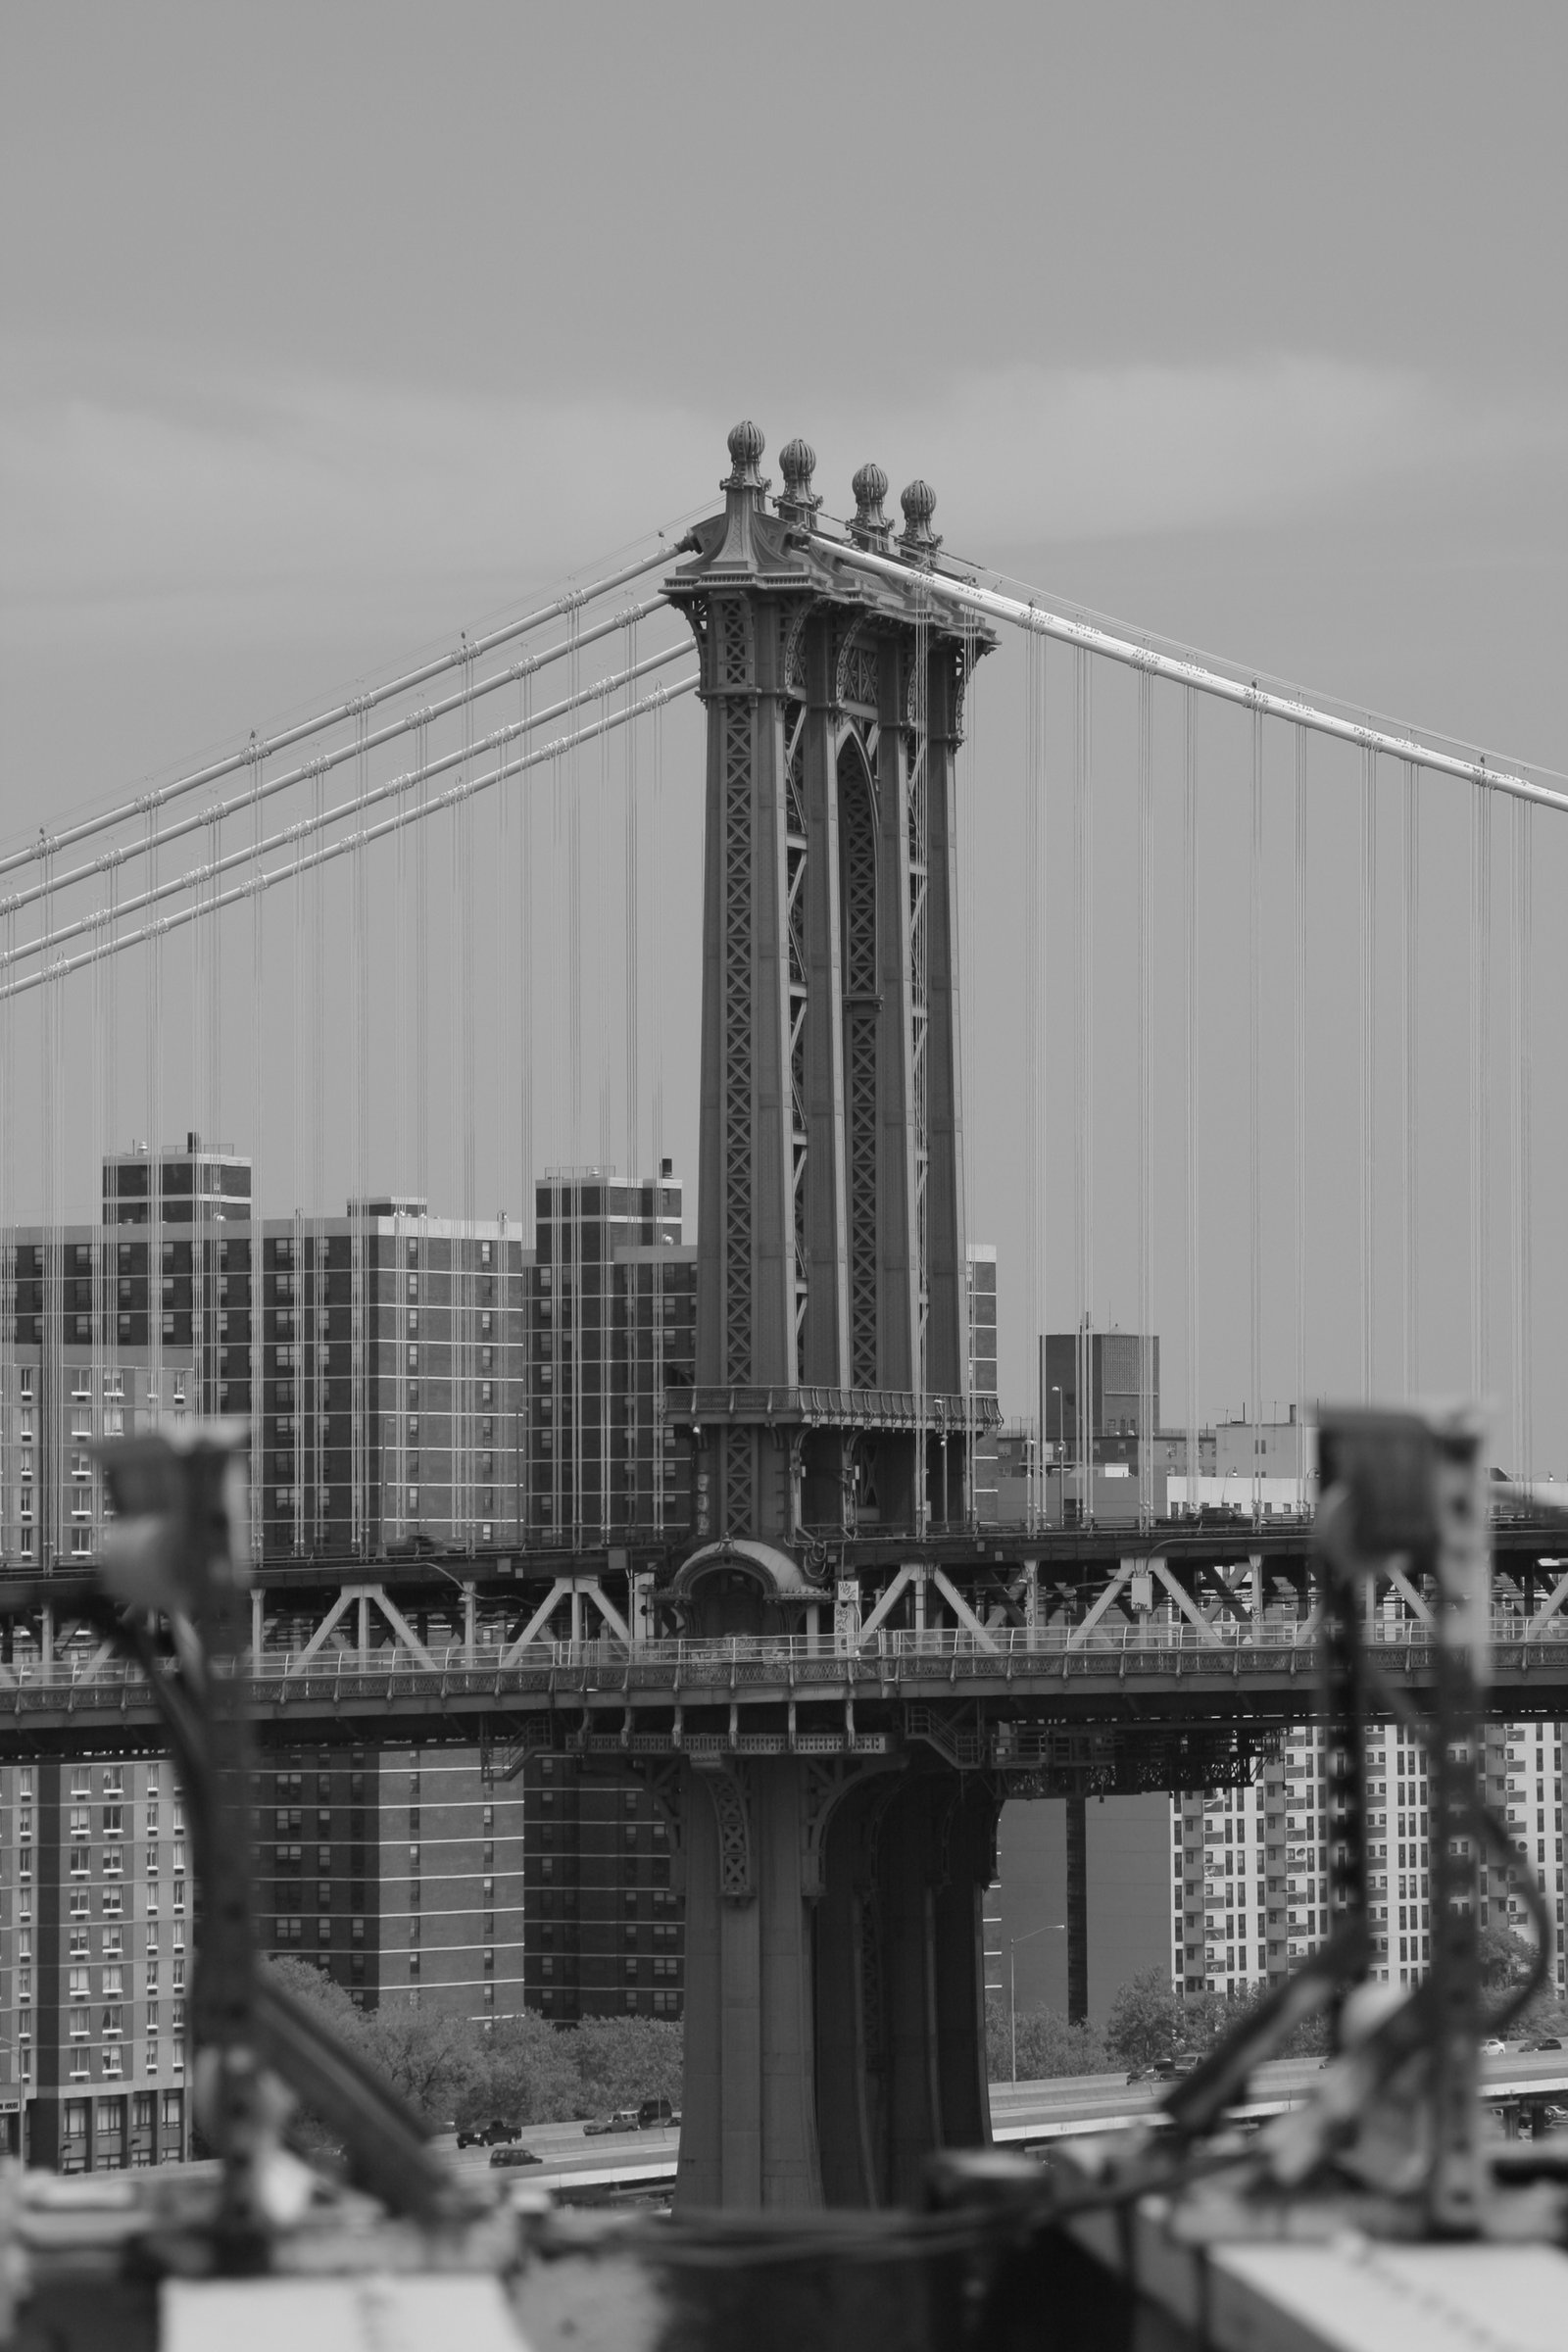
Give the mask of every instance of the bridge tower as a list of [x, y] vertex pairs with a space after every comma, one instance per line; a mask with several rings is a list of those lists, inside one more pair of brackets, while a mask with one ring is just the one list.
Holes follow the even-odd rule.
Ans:
[[[910, 484], [898, 540], [882, 512], [888, 477], [872, 465], [856, 474], [853, 542], [901, 564], [898, 576], [873, 575], [818, 529], [811, 449], [796, 440], [781, 455], [785, 488], [770, 512], [758, 427], [733, 429], [722, 512], [694, 529], [663, 591], [694, 629], [708, 719], [696, 1387], [668, 1400], [695, 1445], [696, 1544], [667, 1598], [692, 1633], [810, 1633], [857, 1589], [829, 1581], [838, 1543], [875, 1527], [918, 1548], [940, 1527], [966, 1524], [971, 1413], [960, 1113], [955, 770], [966, 678], [991, 633], [956, 621], [930, 594], [932, 491]], [[979, 1893], [992, 1872], [996, 1801], [923, 1748], [912, 1757], [844, 1722], [805, 1727], [791, 1704], [775, 1735], [688, 1740], [686, 2085], [679, 2194], [683, 2203], [745, 2206], [878, 2203], [913, 2196], [926, 2153], [988, 2138]]]

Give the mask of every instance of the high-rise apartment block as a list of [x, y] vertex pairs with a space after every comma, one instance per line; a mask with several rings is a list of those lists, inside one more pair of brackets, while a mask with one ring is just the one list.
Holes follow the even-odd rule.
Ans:
[[[1323, 1730], [1300, 1726], [1286, 1734], [1281, 1752], [1251, 1788], [1172, 1800], [1171, 1975], [1178, 1989], [1238, 1991], [1281, 1978], [1322, 1944], [1330, 1934], [1333, 1823], [1327, 1795], [1328, 1740]], [[1419, 1740], [1397, 1725], [1375, 1727], [1368, 1755], [1368, 1834], [1375, 1976], [1394, 1984], [1415, 1984], [1431, 1959], [1428, 1764]], [[1568, 1989], [1561, 1938], [1564, 1905], [1561, 1724], [1537, 1722], [1487, 1725], [1482, 1763], [1489, 1803], [1503, 1817], [1558, 1927], [1555, 1988]], [[1481, 1857], [1479, 1922], [1533, 1942], [1534, 1931], [1515, 1870]]]
[[185, 2005], [194, 1925], [181, 1796], [168, 1761], [156, 1758], [69, 1761], [50, 1758], [0, 1766], [0, 2116], [5, 2147], [35, 2165], [69, 2170], [142, 2167], [186, 2151]]

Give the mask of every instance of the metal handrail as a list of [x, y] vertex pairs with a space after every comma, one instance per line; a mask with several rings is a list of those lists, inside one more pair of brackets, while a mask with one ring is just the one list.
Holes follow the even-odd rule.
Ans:
[[[863, 1643], [830, 1631], [816, 1634], [663, 1638], [630, 1642], [612, 1637], [580, 1641], [537, 1640], [521, 1651], [501, 1640], [430, 1646], [423, 1659], [395, 1640], [360, 1648], [351, 1642], [329, 1642], [310, 1657], [297, 1648], [244, 1654], [236, 1668], [251, 1683], [300, 1685], [326, 1680], [480, 1677], [564, 1672], [628, 1674], [647, 1669], [673, 1683], [782, 1679], [803, 1669], [844, 1667], [873, 1676], [926, 1660], [1003, 1669], [1020, 1660], [1030, 1665], [1114, 1659], [1129, 1671], [1158, 1671], [1174, 1660], [1251, 1662], [1264, 1671], [1312, 1659], [1316, 1643], [1303, 1619], [1255, 1628], [1234, 1620], [1202, 1630], [1192, 1624], [1096, 1627], [1084, 1636], [1074, 1626], [998, 1627], [981, 1636], [966, 1628], [880, 1629]], [[77, 1654], [48, 1660], [23, 1658], [0, 1670], [0, 1705], [8, 1689], [64, 1690], [136, 1686], [145, 1680], [139, 1668], [117, 1655], [88, 1657]], [[1545, 1620], [1532, 1633], [1532, 1621], [1501, 1610], [1494, 1613], [1494, 1640], [1502, 1649], [1568, 1642], [1568, 1615]], [[1427, 1650], [1427, 1628], [1414, 1622], [1375, 1627], [1376, 1645], [1409, 1653]]]

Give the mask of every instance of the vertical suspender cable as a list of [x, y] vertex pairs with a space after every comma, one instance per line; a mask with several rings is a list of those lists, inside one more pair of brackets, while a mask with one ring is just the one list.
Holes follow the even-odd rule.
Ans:
[[[416, 804], [422, 815], [413, 828], [413, 875], [414, 1003], [410, 1033], [414, 1063], [414, 1127], [416, 1219], [412, 1313], [405, 1328], [405, 1359], [411, 1373], [407, 1394], [410, 1448], [415, 1445], [415, 1418], [426, 1395], [418, 1380], [419, 1370], [429, 1361], [428, 1337], [432, 1329], [429, 1275], [430, 1124], [429, 1048], [430, 1034], [429, 873], [431, 825], [422, 813], [428, 808], [429, 719], [422, 715], [417, 734]], [[416, 1506], [410, 1514], [417, 1519], [423, 1512]], [[416, 1489], [422, 1505], [424, 1489]]]
[[[16, 1132], [17, 1079], [15, 1041], [17, 1014], [9, 996], [0, 1006], [0, 1549], [8, 1558], [20, 1554], [20, 1505], [18, 1501], [18, 1405], [16, 1371], [18, 1296], [16, 1232], [18, 1225]], [[15, 901], [9, 894], [0, 904], [0, 931], [7, 972], [12, 970], [18, 942]]]
[[[582, 1086], [583, 1020], [581, 815], [580, 756], [574, 741], [567, 756], [568, 895], [569, 904], [568, 991], [568, 1082], [570, 1093], [570, 1154], [573, 1166], [580, 1166], [584, 1158]], [[570, 649], [568, 659], [569, 692], [574, 702], [580, 683], [579, 617], [575, 605], [567, 620]], [[574, 1427], [574, 1461], [581, 1455]]]
[[1080, 1360], [1078, 1372], [1077, 1428], [1081, 1521], [1086, 1524], [1093, 1520], [1093, 1213], [1094, 1035], [1093, 1012], [1094, 912], [1092, 780], [1092, 672], [1090, 656], [1080, 648], [1075, 652], [1073, 857], [1075, 900], [1075, 1014], [1074, 1064], [1076, 1281]]
[[1403, 763], [1403, 855], [1401, 900], [1401, 1067], [1403, 1213], [1402, 1253], [1403, 1326], [1402, 1378], [1405, 1396], [1414, 1396], [1419, 1391], [1419, 981], [1420, 941], [1419, 774], [1414, 762]]
[[53, 974], [50, 956], [53, 926], [53, 850], [46, 832], [40, 832], [40, 957], [45, 974], [40, 1021], [43, 1185], [42, 1318], [38, 1424], [42, 1456], [37, 1483], [39, 1565], [47, 1573], [57, 1547], [64, 1464], [60, 1437], [66, 1405], [60, 1345], [64, 1330], [59, 1194], [59, 1082], [65, 1059], [60, 1007], [61, 981]]
[[[145, 1047], [149, 1163], [149, 1212], [147, 1253], [147, 1293], [149, 1359], [148, 1403], [150, 1420], [155, 1426], [163, 1416], [163, 1285], [162, 1281], [163, 1167], [161, 1139], [163, 1048], [163, 926], [159, 920], [149, 926]], [[150, 893], [158, 884], [158, 808], [150, 799], [147, 806], [147, 876]]]
[[264, 1537], [263, 1301], [264, 1298], [262, 1188], [264, 1164], [265, 1111], [264, 1045], [267, 1033], [264, 1011], [265, 949], [265, 893], [262, 885], [263, 793], [265, 759], [254, 747], [250, 760], [253, 811], [252, 835], [254, 852], [251, 941], [250, 1036], [252, 1090], [252, 1163], [250, 1240], [251, 1337], [248, 1354], [249, 1372], [251, 1520], [253, 1557], [261, 1560]]
[[[105, 1155], [116, 1148], [115, 1091], [117, 996], [114, 965], [119, 849], [110, 851], [105, 860], [106, 899], [99, 924], [98, 957], [90, 974], [93, 994], [92, 1042], [95, 1144], [92, 1158], [98, 1204], [93, 1222], [90, 1305], [93, 1346], [92, 1384], [94, 1424], [100, 1437], [111, 1434], [109, 1397], [116, 1385], [112, 1368], [116, 1361], [113, 1293], [109, 1269], [111, 1218], [102, 1183]], [[103, 1534], [103, 1500], [100, 1483], [95, 1481], [93, 1493], [93, 1545], [96, 1552]]]
[[[610, 1541], [612, 1506], [611, 1367], [614, 1287], [613, 1255], [608, 1250], [595, 1311], [598, 1328], [598, 1497], [597, 1524], [602, 1542]], [[612, 1174], [612, 1094], [609, 1030], [611, 998], [610, 977], [611, 942], [607, 937], [594, 959], [598, 1014], [599, 1159], [605, 1183], [604, 1202], [608, 1235]], [[600, 730], [597, 840], [607, 848], [610, 840], [611, 793], [610, 698], [608, 684], [601, 684], [598, 704]]]
[[1263, 714], [1255, 705], [1251, 712], [1249, 975], [1249, 1200], [1250, 1396], [1248, 1416], [1252, 1442], [1251, 1516], [1255, 1525], [1261, 1517], [1262, 1501], [1257, 1434], [1262, 1424], [1261, 1076], [1262, 977]]
[[[328, 1298], [324, 1165], [325, 1122], [324, 1025], [318, 1011], [327, 1002], [325, 943], [325, 872], [318, 868], [313, 881], [313, 1004], [318, 1011], [310, 1023], [312, 1054], [312, 1217], [315, 1227], [310, 1348], [313, 1407], [311, 1471], [312, 1489], [312, 1525], [318, 1546], [326, 1539], [321, 1497], [325, 1477]], [[315, 775], [315, 815], [318, 831], [324, 816], [324, 780], [319, 768]]]
[[298, 1554], [305, 1550], [306, 1419], [306, 1369], [310, 1351], [308, 1337], [310, 1326], [304, 1268], [304, 1221], [307, 1193], [308, 1072], [310, 1066], [308, 1037], [311, 1009], [306, 951], [310, 904], [304, 861], [306, 853], [303, 837], [296, 835], [290, 924], [293, 1034], [292, 1068], [292, 1104], [293, 1189], [291, 1256], [293, 1308], [290, 1326], [293, 1333], [293, 1549]]
[[[535, 1099], [534, 965], [535, 944], [533, 885], [533, 800], [530, 779], [525, 779], [520, 790], [516, 833], [518, 861], [515, 886], [518, 934], [518, 1168], [522, 1249], [525, 1253], [533, 1245], [536, 1230], [534, 1148]], [[529, 1320], [525, 1312], [520, 1325], [523, 1341], [519, 1457], [517, 1468], [518, 1541], [525, 1541], [532, 1524], [532, 1437], [534, 1422], [534, 1368]], [[531, 724], [532, 664], [524, 666], [520, 683], [521, 717], [525, 733]], [[529, 1296], [524, 1273], [521, 1296]]]
[[352, 990], [351, 1005], [353, 1202], [350, 1239], [351, 1270], [351, 1522], [355, 1554], [363, 1560], [370, 1551], [368, 1335], [371, 1327], [372, 1275], [369, 1260], [368, 1191], [369, 1058], [369, 911], [362, 816], [368, 780], [366, 705], [356, 705], [356, 844], [350, 854]]
[[1362, 752], [1361, 782], [1359, 965], [1360, 1008], [1359, 1077], [1360, 1083], [1360, 1203], [1359, 1226], [1360, 1297], [1360, 1387], [1363, 1401], [1371, 1401], [1374, 1373], [1375, 1298], [1374, 1246], [1376, 1123], [1375, 1114], [1376, 1035], [1376, 808], [1377, 755], [1369, 745]]
[[1190, 686], [1184, 690], [1184, 826], [1186, 1113], [1185, 1118], [1187, 1232], [1186, 1241], [1186, 1492], [1189, 1510], [1195, 1512], [1199, 1504], [1200, 1465], [1199, 1407], [1200, 1334], [1199, 1330], [1200, 1173], [1198, 973], [1199, 969], [1199, 886], [1195, 691]]
[[1299, 1498], [1304, 1501], [1307, 1468], [1305, 1447], [1306, 1393], [1307, 1140], [1307, 730], [1298, 725], [1293, 728], [1295, 763], [1295, 849], [1293, 866], [1294, 985], [1293, 1090], [1295, 1250], [1295, 1386], [1297, 1434], [1296, 1472]]
[[[637, 727], [629, 715], [623, 730], [624, 756], [624, 889], [626, 931], [625, 949], [624, 1034], [626, 1111], [626, 1159], [628, 1180], [635, 1180], [638, 1170], [640, 1112], [640, 954], [637, 780]], [[637, 629], [635, 617], [628, 614], [625, 638], [626, 707], [628, 715], [634, 707]]]
[[[650, 951], [650, 1005], [654, 1055], [651, 1113], [651, 1165], [660, 1212], [663, 1211], [663, 1059], [662, 929], [665, 895], [662, 886], [664, 844], [662, 728], [662, 689], [655, 688], [652, 717], [652, 853]], [[662, 1252], [657, 1254], [653, 1271], [653, 1390], [655, 1404], [652, 1431], [653, 1523], [656, 1534], [663, 1531], [665, 1432], [662, 1403], [664, 1380]]]
[[1487, 1254], [1490, 1229], [1490, 1170], [1487, 1128], [1488, 1091], [1488, 1055], [1490, 1047], [1491, 802], [1489, 787], [1478, 784], [1471, 794], [1470, 1019], [1470, 1257], [1471, 1389], [1478, 1401], [1486, 1401], [1491, 1384], [1490, 1321]]
[[[971, 1242], [972, 1161], [964, 1112], [963, 1080], [972, 1054], [973, 1016], [965, 956], [974, 937], [975, 815], [979, 768], [978, 618], [971, 611], [964, 613], [962, 649], [965, 726], [963, 790], [955, 792], [953, 820], [959, 860], [957, 904], [953, 950], [960, 1017], [956, 1037], [955, 1112], [959, 1140], [958, 1168], [965, 1251], [963, 1275], [963, 1310], [968, 1359], [974, 1358], [973, 1261], [968, 1255]], [[971, 1377], [965, 1383], [964, 1478], [964, 1517], [971, 1529], [980, 1523], [975, 1469], [979, 1415]], [[1045, 760], [1042, 741], [1042, 789]], [[1043, 797], [1040, 824], [1045, 822]], [[1045, 687], [1041, 676], [1042, 708]]]
[[1513, 839], [1512, 918], [1510, 925], [1511, 1064], [1512, 1254], [1513, 1435], [1512, 1475], [1529, 1483], [1533, 1475], [1533, 1304], [1532, 1068], [1532, 807], [1516, 800], [1511, 810]]
[[1026, 1146], [1027, 1211], [1025, 1275], [1030, 1314], [1029, 1337], [1037, 1396], [1036, 1445], [1028, 1479], [1027, 1507], [1030, 1529], [1037, 1527], [1044, 1513], [1046, 1426], [1043, 1358], [1045, 1323], [1045, 1178], [1046, 913], [1045, 725], [1047, 639], [1032, 627], [1025, 636], [1025, 781], [1026, 803], [1025, 937], [1025, 1029], [1029, 1089]]
[[[930, 593], [927, 573], [916, 571], [908, 823], [911, 1043], [915, 1175], [915, 1320], [913, 1366], [916, 1400], [914, 1525], [923, 1532], [930, 1518], [929, 1440], [926, 1424], [926, 1399], [929, 1386], [930, 1223], [930, 1111], [929, 875], [929, 722]], [[960, 1344], [968, 1351], [969, 1336], [965, 1315]], [[965, 1269], [956, 1269], [962, 1296]]]
[[459, 1381], [455, 1394], [456, 1481], [455, 1511], [462, 1540], [470, 1551], [474, 1543], [477, 1494], [475, 1485], [476, 1336], [474, 1302], [477, 1292], [476, 1179], [473, 944], [473, 827], [471, 756], [473, 748], [473, 654], [465, 637], [462, 790], [454, 810], [451, 920], [456, 951], [453, 971], [453, 1071], [457, 1100], [454, 1130], [459, 1155], [460, 1238], [453, 1251], [453, 1292]]
[[1148, 670], [1140, 670], [1137, 677], [1139, 913], [1138, 918], [1138, 1321], [1139, 1388], [1138, 1416], [1139, 1524], [1146, 1530], [1152, 1528], [1155, 1512], [1153, 1482], [1152, 1232], [1152, 1004], [1153, 983], [1152, 740], [1152, 681]]

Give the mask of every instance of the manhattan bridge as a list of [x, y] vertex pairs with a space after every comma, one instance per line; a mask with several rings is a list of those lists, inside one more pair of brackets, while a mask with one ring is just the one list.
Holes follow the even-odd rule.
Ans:
[[[132, 1367], [111, 1204], [67, 1251], [67, 1164], [188, 1111], [192, 1138], [245, 1131], [257, 1204], [325, 1207], [327, 1161], [353, 1170], [341, 1290], [302, 1248], [273, 1254], [230, 1339], [226, 1263], [192, 1221], [195, 1405], [249, 1414], [253, 1556], [247, 1680], [261, 1741], [384, 1736], [481, 1741], [506, 1771], [545, 1747], [640, 1773], [669, 1816], [687, 1899], [687, 2077], [680, 2196], [697, 2204], [863, 2203], [911, 2195], [928, 2152], [988, 2138], [980, 1905], [1005, 1797], [1219, 1787], [1313, 1711], [1316, 1611], [1305, 1516], [1265, 1512], [1257, 1478], [1223, 1520], [1165, 1515], [1147, 1441], [1116, 1524], [1096, 1512], [1092, 1432], [1056, 1422], [1074, 1512], [1052, 1508], [1043, 1371], [1021, 1507], [1004, 1523], [984, 1508], [974, 1466], [1000, 1416], [973, 1349], [976, 851], [989, 658], [1019, 640], [1022, 927], [1004, 1022], [1029, 1241], [1021, 1284], [1032, 1335], [1046, 1330], [1047, 1245], [1067, 1251], [1082, 1328], [1113, 1252], [1148, 1335], [1166, 1290], [1185, 1299], [1187, 1470], [1197, 1473], [1204, 1170], [1221, 1154], [1246, 1199], [1224, 1272], [1246, 1295], [1249, 1412], [1261, 1422], [1267, 1365], [1289, 1348], [1297, 1431], [1314, 1395], [1312, 1302], [1348, 1260], [1362, 1396], [1421, 1385], [1421, 1170], [1444, 1149], [1423, 1081], [1440, 1064], [1468, 1105], [1467, 1227], [1435, 1252], [1469, 1329], [1473, 1393], [1506, 1382], [1511, 1421], [1495, 1529], [1494, 1703], [1509, 1715], [1564, 1715], [1568, 1566], [1531, 1486], [1535, 1361], [1532, 1145], [1537, 826], [1568, 815], [1568, 795], [1526, 773], [1052, 608], [944, 552], [930, 487], [858, 470], [853, 517], [827, 514], [805, 441], [784, 448], [774, 497], [751, 422], [732, 430], [720, 510], [657, 535], [534, 611], [0, 860], [0, 1221], [10, 1241], [0, 1389], [7, 1629], [0, 1660], [0, 1744], [16, 1755], [157, 1738], [147, 1688], [86, 1628], [92, 1542], [31, 1555], [13, 1508], [48, 1347], [76, 1341], [69, 1446], [113, 1435], [111, 1399], [186, 1400], [145, 1259], [145, 1348]], [[656, 1446], [689, 1469], [690, 1521], [629, 1503], [603, 1432], [592, 1478], [541, 1523], [525, 1507], [532, 1472], [581, 1422], [583, 1363], [527, 1366], [496, 1431], [489, 1347], [514, 1260], [453, 1297], [445, 1362], [461, 1492], [439, 1546], [421, 1534], [407, 1431], [432, 1286], [431, 1136], [451, 1147], [450, 1250], [478, 1230], [480, 1198], [528, 1199], [539, 1146], [574, 1172], [664, 1160], [665, 983], [688, 920], [701, 937], [695, 1346], [658, 1384]], [[1200, 1084], [1205, 844], [1225, 835], [1233, 872], [1241, 1048], [1220, 1090]], [[1394, 1558], [1367, 1607], [1390, 1669], [1417, 1695], [1429, 1682], [1433, 1595]], [[1358, 1172], [1348, 1239], [1314, 1224], [1312, 1072], [1332, 1066], [1353, 1106], [1335, 1145]], [[1107, 1234], [1096, 1091], [1111, 1066], [1127, 1077], [1130, 1221]], [[339, 1513], [298, 1432], [341, 1374], [355, 1431]], [[1313, 942], [1326, 938], [1352, 1014], [1314, 1024]], [[701, 903], [674, 888], [668, 835], [700, 825]], [[1113, 1024], [1096, 988], [1111, 920], [1128, 969]], [[1348, 883], [1329, 909], [1308, 844], [1340, 836]], [[694, 696], [707, 729], [702, 793], [676, 725]], [[1435, 955], [1459, 983], [1434, 1036], [1424, 977]], [[511, 1449], [513, 1512], [480, 1495]], [[1153, 1430], [1153, 1365], [1145, 1346], [1137, 1429]], [[1104, 857], [1111, 768], [1127, 819]], [[1494, 1282], [1494, 1231], [1505, 1206], [1508, 1277]], [[288, 1516], [263, 1508], [283, 1459]]]

